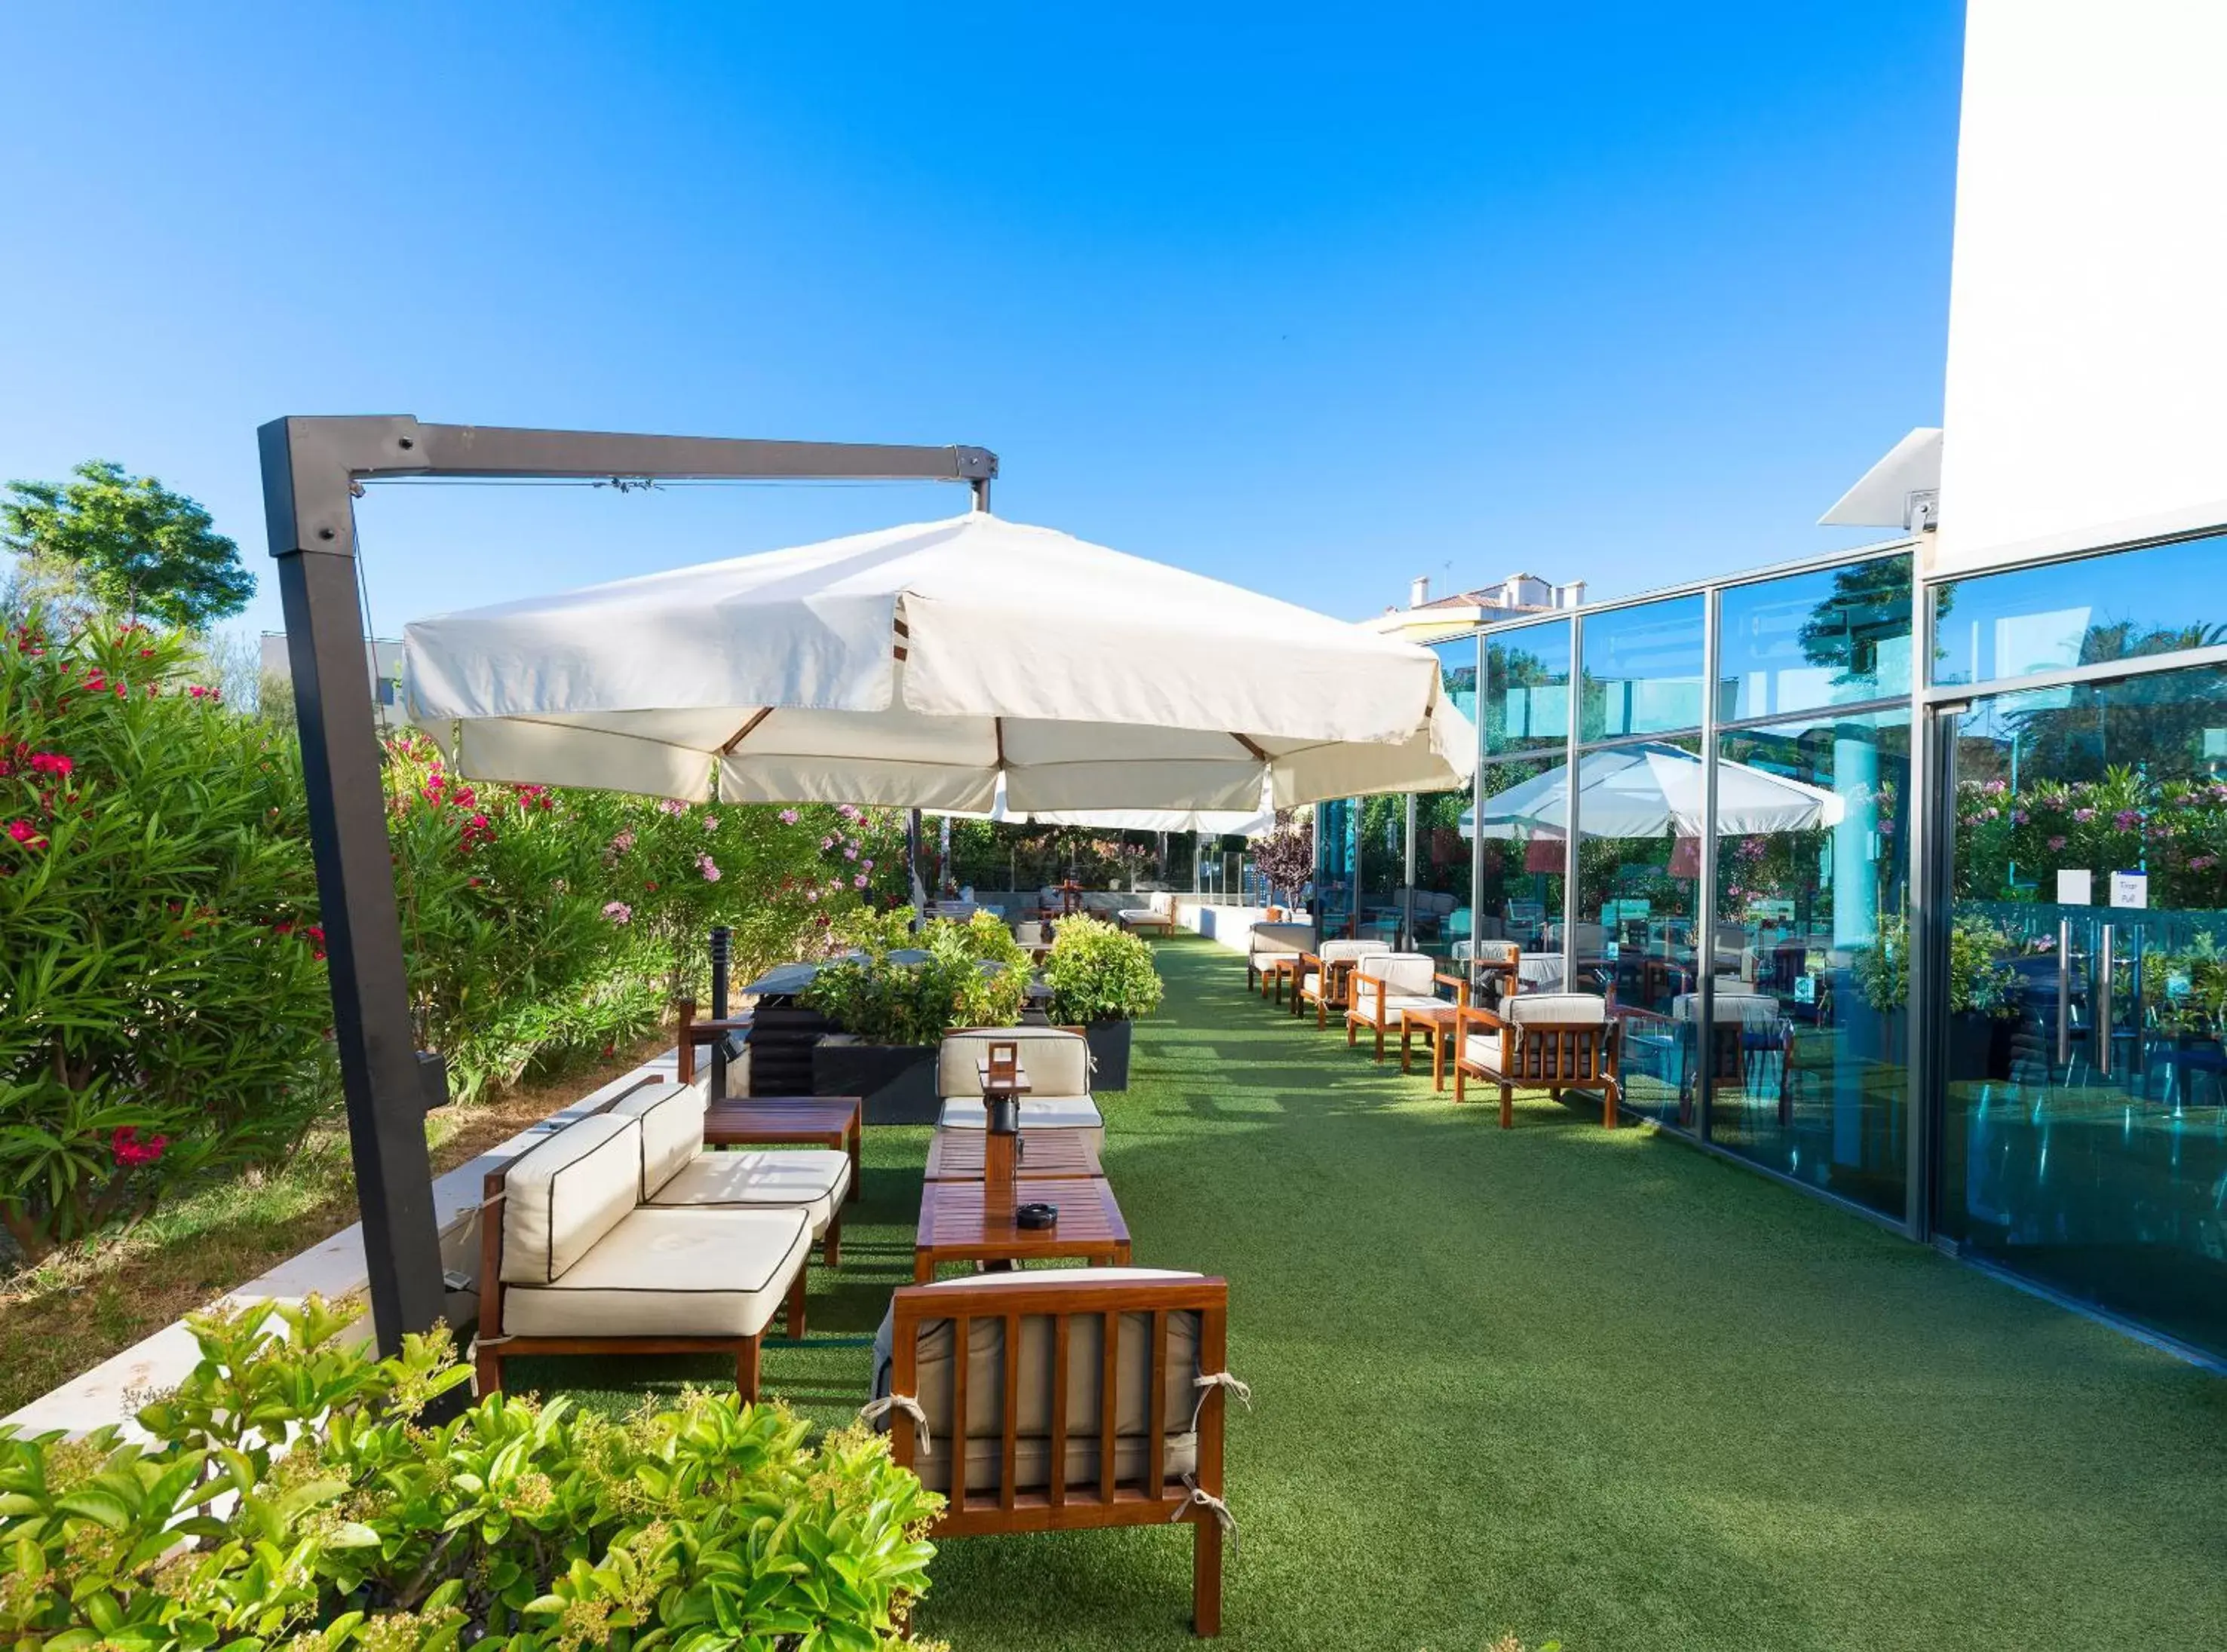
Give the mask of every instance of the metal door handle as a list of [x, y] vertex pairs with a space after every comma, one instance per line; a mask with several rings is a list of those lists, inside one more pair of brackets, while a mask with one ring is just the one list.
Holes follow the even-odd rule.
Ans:
[[2096, 1055], [2095, 1064], [2098, 1076], [2108, 1077], [2111, 1075], [2114, 1022], [2113, 992], [2115, 927], [2108, 923], [2100, 927], [2093, 962], [2091, 990], [2091, 1014]]
[[2056, 1061], [2060, 1067], [2069, 1067], [2071, 1057], [2071, 922], [2067, 919], [2060, 921], [2058, 946], [2057, 1016]]

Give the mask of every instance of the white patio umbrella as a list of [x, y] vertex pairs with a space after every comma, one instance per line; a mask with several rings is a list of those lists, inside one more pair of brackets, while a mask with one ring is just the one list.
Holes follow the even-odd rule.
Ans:
[[[1701, 835], [1706, 818], [1704, 768], [1701, 757], [1675, 746], [1650, 743], [1588, 753], [1579, 764], [1579, 826], [1583, 839], [1624, 839]], [[1720, 762], [1718, 773], [1717, 825], [1722, 835], [1748, 835], [1831, 826], [1842, 819], [1844, 802], [1831, 792], [1737, 762]], [[1487, 838], [1567, 834], [1567, 764], [1559, 766], [1486, 800], [1484, 832]], [[1465, 837], [1475, 831], [1475, 811], [1461, 816], [1460, 829]]]
[[1211, 836], [1263, 837], [1275, 831], [1277, 809], [1265, 791], [1255, 810], [1150, 809], [1051, 810], [1024, 813], [1009, 808], [1002, 775], [992, 807], [987, 812], [942, 811], [953, 818], [1107, 830], [1130, 830], [1162, 832], [1192, 832]]
[[1437, 659], [1424, 649], [1258, 594], [1069, 537], [979, 513], [418, 621], [405, 629], [405, 689], [412, 714], [465, 775], [494, 780], [600, 787], [694, 800], [832, 801], [986, 812], [1003, 775], [1009, 808], [1028, 813], [1133, 807], [1254, 811], [1266, 787], [1279, 807], [1344, 795], [1449, 788], [1472, 772], [1474, 731], [1441, 692]]

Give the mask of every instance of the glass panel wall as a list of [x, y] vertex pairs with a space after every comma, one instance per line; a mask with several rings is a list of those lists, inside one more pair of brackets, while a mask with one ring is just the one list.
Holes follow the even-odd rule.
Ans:
[[2080, 1299], [2227, 1355], [2227, 668], [2194, 667], [2109, 682], [1982, 696], [1957, 721], [1953, 856], [1955, 893], [1947, 962], [1949, 1024], [1939, 1225], [1969, 1250]]
[[1382, 941], [1390, 949], [1401, 944], [1405, 913], [1403, 890], [1407, 857], [1407, 816], [1408, 800], [1404, 794], [1356, 799], [1356, 924], [1352, 933], [1360, 938]]
[[1570, 622], [1565, 619], [1489, 634], [1484, 640], [1486, 684], [1483, 706], [1484, 752], [1489, 756], [1545, 749], [1563, 750], [1568, 734], [1572, 647]]
[[1697, 594], [1586, 616], [1584, 622], [1580, 740], [1591, 742], [1694, 728], [1701, 725], [1705, 599]]
[[[1559, 756], [1490, 762], [1481, 770], [1480, 785], [1484, 795], [1482, 839], [1477, 845], [1478, 872], [1475, 925], [1477, 940], [1513, 941], [1519, 948], [1523, 990], [1560, 990], [1564, 981], [1560, 936], [1564, 905], [1567, 845], [1562, 828], [1541, 825], [1541, 816], [1565, 820], [1567, 806], [1562, 796], [1566, 766]], [[1471, 813], [1462, 822], [1465, 835], [1477, 824]], [[1547, 938], [1551, 928], [1556, 936], [1550, 949]]]
[[1316, 825], [1316, 871], [1309, 903], [1322, 939], [1351, 937], [1356, 910], [1356, 812], [1355, 800], [1343, 799], [1318, 804]]
[[2227, 580], [2221, 577], [2227, 533], [2173, 544], [1938, 584], [1930, 591], [1936, 655], [1932, 680], [1940, 684], [1983, 684], [2020, 675], [2227, 643]]
[[1809, 718], [1722, 735], [1719, 743], [1714, 1005], [1705, 1027], [1694, 999], [1673, 1007], [1686, 1055], [1682, 1107], [1690, 1112], [1698, 1080], [1710, 1086], [1710, 1139], [1770, 1168], [1900, 1220], [1906, 1208], [1907, 1010], [1898, 998], [1898, 960], [1906, 960], [1907, 838], [1898, 815], [1909, 794], [1910, 713], [1899, 708], [1879, 713]]
[[1908, 694], [1911, 685], [1911, 558], [1902, 555], [1771, 581], [1727, 588], [1720, 598], [1717, 717], [1726, 723], [1773, 717], [1827, 705], [1847, 705]]
[[[1474, 932], [1472, 844], [1463, 829], [1472, 796], [1470, 787], [1416, 796], [1413, 888], [1410, 896], [1410, 946], [1445, 961], [1470, 956]], [[1478, 637], [1473, 634], [1433, 646], [1440, 662], [1445, 697], [1473, 724], [1477, 713], [1480, 652]]]

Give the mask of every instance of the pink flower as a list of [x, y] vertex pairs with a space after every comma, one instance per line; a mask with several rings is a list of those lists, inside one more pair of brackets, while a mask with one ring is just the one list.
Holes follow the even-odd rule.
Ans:
[[856, 861], [858, 857], [858, 852], [855, 846], [846, 846], [843, 852], [844, 858], [849, 861]]
[[2207, 855], [2192, 857], [2187, 863], [2189, 870], [2195, 871], [2207, 870], [2217, 864], [2217, 858]]
[[2029, 820], [2028, 812], [2022, 810], [2013, 810], [2011, 817], [2013, 824], [2020, 826], [2027, 824]]
[[869, 858], [860, 862], [861, 869], [864, 872], [871, 873], [874, 866], [874, 862]]
[[722, 874], [710, 853], [699, 855], [696, 864], [704, 881], [714, 883], [718, 882]]
[[863, 890], [867, 887], [869, 880], [865, 875], [862, 873], [853, 877], [852, 881], [853, 889]]
[[2067, 839], [2060, 834], [2051, 837], [2047, 841], [2047, 848], [2052, 852], [2059, 851], [2066, 847]]
[[820, 899], [820, 891], [816, 888], [807, 890], [806, 897], [808, 903], [815, 903]]
[[2091, 807], [2083, 807], [2075, 810], [2073, 817], [2076, 821], [2083, 824], [2092, 822], [2096, 817], [2096, 811]]
[[832, 835], [821, 839], [820, 848], [822, 852], [826, 852], [833, 848], [836, 840]]
[[73, 766], [73, 760], [67, 756], [48, 753], [39, 753], [30, 756], [29, 766], [33, 772], [51, 775], [65, 780], [71, 775]]
[[631, 850], [635, 842], [635, 834], [630, 830], [622, 830], [612, 839], [609, 847], [614, 853], [622, 854]]
[[2139, 817], [2135, 811], [2122, 809], [2114, 815], [2114, 822], [2116, 828], [2122, 831], [2131, 830], [2138, 822]]
[[795, 825], [800, 818], [799, 812], [794, 808], [785, 808], [779, 812], [778, 819], [785, 825]]
[[37, 832], [28, 821], [19, 819], [10, 822], [6, 828], [9, 837], [16, 842], [31, 849], [39, 849], [47, 846], [48, 839]]
[[602, 909], [602, 915], [608, 921], [618, 925], [624, 925], [631, 922], [631, 908], [624, 903], [615, 900], [605, 904]]
[[660, 811], [668, 816], [676, 817], [686, 814], [688, 806], [684, 802], [674, 799], [667, 798], [660, 800], [658, 806]]
[[703, 818], [702, 823], [706, 832], [716, 832], [718, 828], [719, 821], [717, 816], [708, 814]]

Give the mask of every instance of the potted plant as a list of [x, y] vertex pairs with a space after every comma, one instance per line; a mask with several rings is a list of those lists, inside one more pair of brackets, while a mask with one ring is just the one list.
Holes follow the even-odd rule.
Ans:
[[1127, 1085], [1132, 1023], [1158, 1007], [1164, 989], [1144, 940], [1098, 919], [1076, 915], [1058, 920], [1042, 973], [1051, 992], [1049, 1017], [1056, 1025], [1083, 1025], [1092, 1049], [1094, 1090], [1121, 1090]]
[[[1978, 918], [1956, 919], [1950, 933], [1949, 970], [1949, 1076], [1953, 1079], [2003, 1077], [2008, 1075], [2007, 1026], [2021, 1014], [2021, 977], [2002, 954], [2011, 942], [1999, 928]], [[1909, 934], [1906, 920], [1899, 917], [1882, 924], [1877, 943], [1854, 950], [1851, 966], [1862, 1001], [1884, 1018], [1881, 1059], [1898, 1063], [1904, 1057], [1902, 1012], [1907, 1003]]]
[[935, 1070], [942, 1035], [957, 1027], [1012, 1025], [1018, 1022], [1026, 979], [1025, 956], [996, 921], [979, 915], [967, 924], [936, 920], [922, 928], [914, 948], [882, 950], [824, 966], [799, 997], [839, 1030], [820, 1038], [813, 1053], [814, 1094], [863, 1097], [865, 1123], [934, 1123], [941, 1113]]

